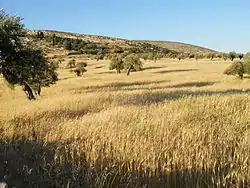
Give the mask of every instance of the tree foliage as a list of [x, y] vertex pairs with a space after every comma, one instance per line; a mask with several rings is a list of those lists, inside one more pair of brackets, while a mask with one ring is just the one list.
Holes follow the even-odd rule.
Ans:
[[243, 53], [239, 53], [238, 55], [237, 53], [238, 58], [241, 60], [244, 56], [244, 54]]
[[111, 60], [109, 69], [112, 70], [116, 69], [117, 73], [118, 73], [122, 72], [120, 71], [124, 69], [123, 58], [119, 55], [115, 55], [117, 56], [114, 56]]
[[244, 62], [242, 61], [236, 61], [234, 62], [233, 63], [233, 64], [227, 68], [224, 72], [224, 74], [231, 75], [237, 75], [242, 79], [243, 79], [243, 75], [245, 72], [244, 66]]
[[75, 68], [76, 64], [76, 63], [75, 59], [73, 59], [69, 61], [67, 65], [67, 68]]
[[36, 99], [33, 93], [33, 89], [39, 88], [39, 95], [42, 87], [47, 87], [54, 83], [58, 80], [56, 71], [57, 65], [54, 63], [48, 61], [42, 51], [37, 49], [31, 48], [30, 46], [23, 43], [21, 38], [25, 36], [26, 32], [20, 18], [14, 16], [10, 16], [3, 11], [0, 11], [0, 72], [8, 83], [12, 85], [21, 85], [29, 100], [30, 99]]
[[233, 61], [237, 56], [236, 52], [230, 52], [228, 55], [231, 60]]
[[87, 67], [87, 63], [85, 62], [80, 62], [76, 64], [75, 68], [70, 71], [76, 73], [76, 76], [82, 76], [83, 73], [88, 71], [84, 68]]
[[142, 63], [140, 59], [137, 55], [133, 54], [128, 55], [126, 58], [125, 56], [124, 63], [124, 67], [127, 71], [127, 75], [129, 75], [131, 71], [138, 71], [142, 70]]

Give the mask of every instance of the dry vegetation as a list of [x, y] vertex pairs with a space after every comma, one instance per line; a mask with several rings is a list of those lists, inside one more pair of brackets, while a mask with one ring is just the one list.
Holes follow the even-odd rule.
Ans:
[[[59, 70], [60, 80], [56, 85], [44, 89], [42, 96], [33, 102], [27, 101], [20, 87], [12, 90], [6, 86], [2, 80], [0, 87], [0, 173], [9, 184], [18, 187], [168, 187], [250, 187], [250, 98], [249, 93], [250, 79], [241, 80], [233, 77], [223, 75], [223, 71], [229, 66], [228, 62], [202, 60], [197, 62], [189, 60], [181, 61], [165, 59], [157, 62], [144, 62], [144, 70], [140, 72], [133, 72], [128, 78], [124, 73], [119, 75], [112, 71], [108, 71], [109, 61], [88, 61], [88, 72], [81, 77], [76, 77], [63, 67]], [[70, 59], [66, 58], [60, 66], [64, 67]]]

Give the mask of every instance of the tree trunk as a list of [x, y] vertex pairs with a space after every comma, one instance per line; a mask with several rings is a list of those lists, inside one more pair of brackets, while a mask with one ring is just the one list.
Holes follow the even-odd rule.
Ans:
[[133, 66], [134, 65], [130, 65], [130, 66], [127, 72], [127, 77], [129, 75], [131, 70], [132, 70]]
[[23, 86], [23, 91], [24, 91], [26, 95], [29, 100], [35, 100], [36, 99], [34, 95], [32, 90], [28, 84], [24, 82], [22, 88]]
[[41, 91], [41, 85], [39, 84], [37, 92], [37, 93], [40, 97]]
[[243, 79], [243, 74], [239, 74], [240, 79]]
[[121, 73], [120, 69], [117, 69], [117, 74], [120, 74]]

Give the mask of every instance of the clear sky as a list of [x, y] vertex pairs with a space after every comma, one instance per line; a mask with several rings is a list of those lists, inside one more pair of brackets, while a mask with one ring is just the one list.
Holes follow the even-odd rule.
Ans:
[[0, 8], [2, 8], [8, 13], [14, 15], [18, 15], [24, 18], [24, 23], [28, 29], [49, 29], [73, 32], [87, 34], [93, 34], [130, 39], [162, 40], [183, 42], [198, 45], [225, 52], [231, 51], [244, 52], [250, 51], [250, 0], [0, 0]]

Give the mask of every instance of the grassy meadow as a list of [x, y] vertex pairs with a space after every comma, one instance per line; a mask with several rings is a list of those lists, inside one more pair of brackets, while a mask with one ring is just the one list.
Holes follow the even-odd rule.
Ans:
[[[124, 73], [118, 74], [114, 71], [109, 71], [109, 60], [98, 61], [88, 60], [87, 72], [81, 77], [77, 77], [64, 68], [70, 59], [66, 57], [64, 62], [60, 65], [58, 83], [48, 88], [44, 88], [40, 97], [35, 101], [28, 101], [20, 87], [11, 90], [1, 78], [0, 83], [0, 178], [11, 186], [22, 187], [60, 187], [64, 188], [83, 187], [132, 187], [178, 187], [182, 188], [189, 187], [193, 188], [204, 187], [250, 187], [250, 79], [246, 78], [241, 80], [236, 77], [223, 75], [223, 71], [229, 66], [231, 62], [204, 60], [175, 60], [163, 59], [156, 62], [144, 62], [143, 71], [133, 72], [128, 76]], [[78, 57], [75, 61], [86, 61]]]

